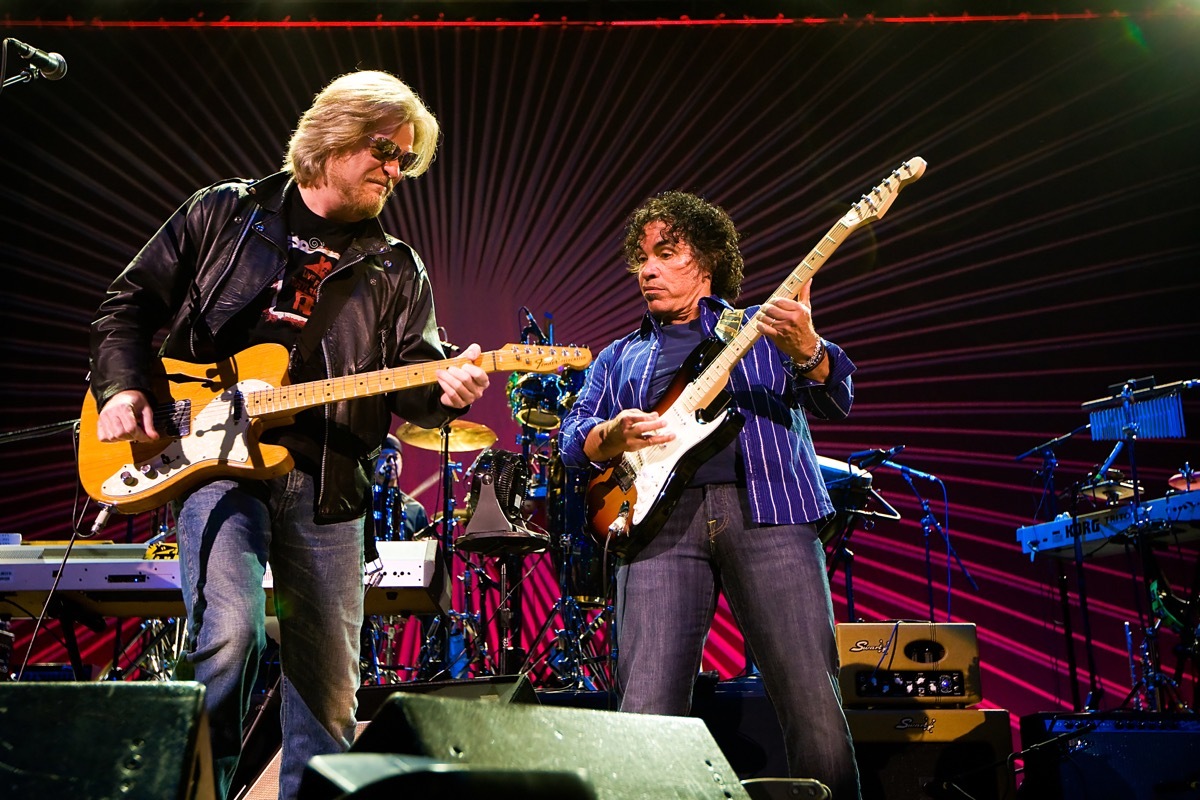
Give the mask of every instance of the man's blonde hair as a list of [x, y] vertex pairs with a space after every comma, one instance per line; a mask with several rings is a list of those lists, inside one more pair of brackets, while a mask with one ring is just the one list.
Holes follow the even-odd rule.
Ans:
[[410, 122], [415, 132], [413, 151], [420, 155], [416, 164], [404, 173], [406, 178], [416, 177], [427, 170], [435, 154], [439, 131], [438, 122], [414, 91], [398, 78], [386, 72], [365, 70], [338, 76], [316, 95], [312, 105], [301, 117], [289, 143], [283, 166], [285, 170], [292, 172], [300, 186], [314, 186], [323, 184], [327, 162], [332, 157], [365, 145], [364, 139], [371, 134], [390, 132]]

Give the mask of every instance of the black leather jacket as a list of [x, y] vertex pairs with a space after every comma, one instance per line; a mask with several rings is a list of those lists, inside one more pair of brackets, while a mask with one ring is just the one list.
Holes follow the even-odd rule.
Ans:
[[[212, 363], [235, 354], [218, 351], [214, 343], [221, 328], [277, 278], [286, 263], [288, 230], [283, 209], [286, 193], [295, 189], [289, 173], [279, 173], [260, 180], [229, 180], [198, 191], [176, 211], [111, 285], [91, 327], [91, 387], [99, 408], [118, 391], [137, 388], [149, 394], [156, 363], [151, 342], [164, 327], [168, 331], [157, 355], [197, 363]], [[438, 335], [430, 284], [423, 264], [413, 248], [390, 236], [374, 221], [368, 234], [361, 235], [343, 253], [334, 271], [320, 284], [319, 301], [339, 295], [344, 302], [307, 363], [301, 363], [294, 346], [288, 373], [293, 382], [345, 375], [446, 358]], [[420, 427], [435, 428], [462, 413], [439, 404], [440, 388], [436, 385], [325, 405], [325, 437], [315, 510], [317, 522], [345, 521], [369, 511], [372, 466], [395, 413]]]

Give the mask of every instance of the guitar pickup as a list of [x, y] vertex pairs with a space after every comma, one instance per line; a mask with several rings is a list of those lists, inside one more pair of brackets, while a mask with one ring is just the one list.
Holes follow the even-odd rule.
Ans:
[[722, 392], [707, 407], [696, 409], [695, 416], [697, 421], [703, 424], [708, 424], [714, 421], [729, 405], [729, 397], [726, 393]]

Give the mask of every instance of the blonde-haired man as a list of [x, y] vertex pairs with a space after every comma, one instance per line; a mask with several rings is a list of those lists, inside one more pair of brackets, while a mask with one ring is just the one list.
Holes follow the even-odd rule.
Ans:
[[[428, 274], [415, 250], [384, 232], [377, 217], [399, 182], [425, 172], [436, 150], [439, 125], [415, 93], [394, 75], [363, 70], [338, 77], [318, 94], [293, 133], [282, 171], [260, 180], [226, 180], [198, 191], [177, 210], [114, 281], [91, 326], [92, 389], [98, 406], [97, 436], [102, 442], [146, 441], [172, 435], [154, 415], [152, 339], [166, 331], [158, 356], [214, 364], [260, 343], [273, 342], [290, 348], [289, 379], [294, 383], [444, 359]], [[375, 544], [368, 525], [372, 466], [396, 413], [419, 426], [434, 428], [461, 414], [488, 387], [487, 373], [467, 362], [437, 372], [437, 384], [390, 394], [330, 403], [300, 413], [293, 424], [264, 431], [262, 441], [287, 446], [296, 468], [281, 477], [258, 481], [212, 478], [172, 501], [189, 629], [181, 677], [193, 677], [205, 685], [219, 795], [227, 795], [241, 749], [242, 726], [266, 643], [263, 573], [271, 565], [280, 635], [282, 754], [279, 796], [293, 798], [310, 757], [347, 749], [354, 733], [363, 604], [363, 554]], [[474, 343], [461, 354], [472, 361], [480, 351]]]

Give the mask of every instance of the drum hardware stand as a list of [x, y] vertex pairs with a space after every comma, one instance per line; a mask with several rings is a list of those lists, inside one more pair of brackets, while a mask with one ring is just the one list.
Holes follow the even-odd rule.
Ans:
[[562, 621], [562, 628], [555, 629], [552, 642], [529, 654], [520, 670], [522, 674], [534, 671], [539, 663], [544, 663], [561, 683], [560, 688], [583, 690], [608, 689], [610, 683], [601, 672], [591, 671], [584, 668], [606, 661], [605, 657], [590, 647], [591, 639], [612, 616], [612, 606], [608, 603], [591, 621], [585, 624], [586, 616], [575, 597], [570, 594], [568, 566], [571, 538], [569, 531], [564, 531], [560, 538], [564, 556], [559, 560], [559, 596], [533, 640], [540, 643], [550, 630], [556, 616]]
[[[605, 663], [608, 659], [593, 648], [591, 640], [601, 627], [612, 618], [612, 605], [609, 601], [590, 622], [586, 622], [586, 614], [578, 602], [571, 575], [572, 558], [574, 554], [573, 529], [582, 525], [574, 525], [566, 513], [566, 493], [569, 489], [568, 471], [564, 467], [555, 481], [554, 507], [549, 509], [554, 514], [559, 532], [558, 597], [533, 640], [541, 643], [558, 616], [563, 627], [554, 630], [554, 640], [528, 656], [520, 672], [530, 672], [540, 663], [545, 663], [562, 684], [562, 688], [587, 690], [608, 689], [611, 683], [601, 670], [588, 670], [590, 666]], [[607, 576], [607, 596], [611, 598], [615, 580], [615, 568]], [[551, 460], [557, 462], [557, 452]]]
[[[1125, 708], [1132, 704], [1135, 711], [1183, 711], [1187, 708], [1179, 694], [1177, 682], [1162, 672], [1151, 667], [1156, 657], [1157, 636], [1162, 620], [1158, 619], [1143, 629], [1143, 638], [1135, 658], [1131, 624], [1126, 620], [1124, 627], [1132, 688], [1120, 707]], [[1164, 699], [1169, 697], [1171, 701], [1164, 706]], [[1141, 670], [1139, 676], [1138, 663], [1140, 658]]]
[[[120, 644], [120, 624], [118, 624], [114, 644], [114, 658], [107, 670], [102, 672], [98, 681], [123, 681], [135, 669], [141, 669], [155, 681], [174, 681], [175, 667], [183, 652], [186, 622], [182, 617], [161, 619], [145, 619], [141, 621], [138, 631], [123, 648]], [[141, 642], [140, 647], [129, 666], [123, 668], [119, 666], [121, 656], [129, 654]], [[148, 679], [143, 677], [138, 680]]]
[[[469, 560], [464, 559], [468, 567], [459, 578], [463, 585], [463, 612], [451, 609], [443, 614], [434, 616], [427, 624], [418, 669], [418, 680], [431, 680], [446, 673], [453, 678], [462, 678], [479, 658], [486, 660], [486, 644], [478, 634], [479, 615], [473, 611], [472, 571]], [[435, 522], [443, 551], [452, 572], [456, 551], [452, 534], [457, 522], [454, 516], [455, 503], [452, 488], [455, 477], [461, 469], [461, 462], [450, 462], [450, 423], [440, 427], [441, 492], [442, 506], [441, 520]], [[442, 624], [442, 616], [446, 617], [446, 623]]]
[[[515, 674], [515, 666], [525, 659], [520, 647], [520, 615], [513, 609], [519, 607], [520, 590], [525, 579], [511, 580], [511, 568], [521, 569], [523, 554], [548, 549], [549, 535], [535, 533], [525, 527], [520, 504], [528, 492], [527, 457], [496, 450], [495, 457], [505, 457], [489, 471], [477, 471], [472, 478], [473, 513], [467, 524], [467, 533], [459, 539], [458, 549], [496, 558], [499, 575], [498, 584], [487, 578], [499, 592], [495, 616], [499, 623], [500, 653], [498, 657], [499, 673], [505, 675]], [[501, 507], [499, 496], [504, 496], [508, 511]], [[481, 578], [487, 574], [481, 570]]]

